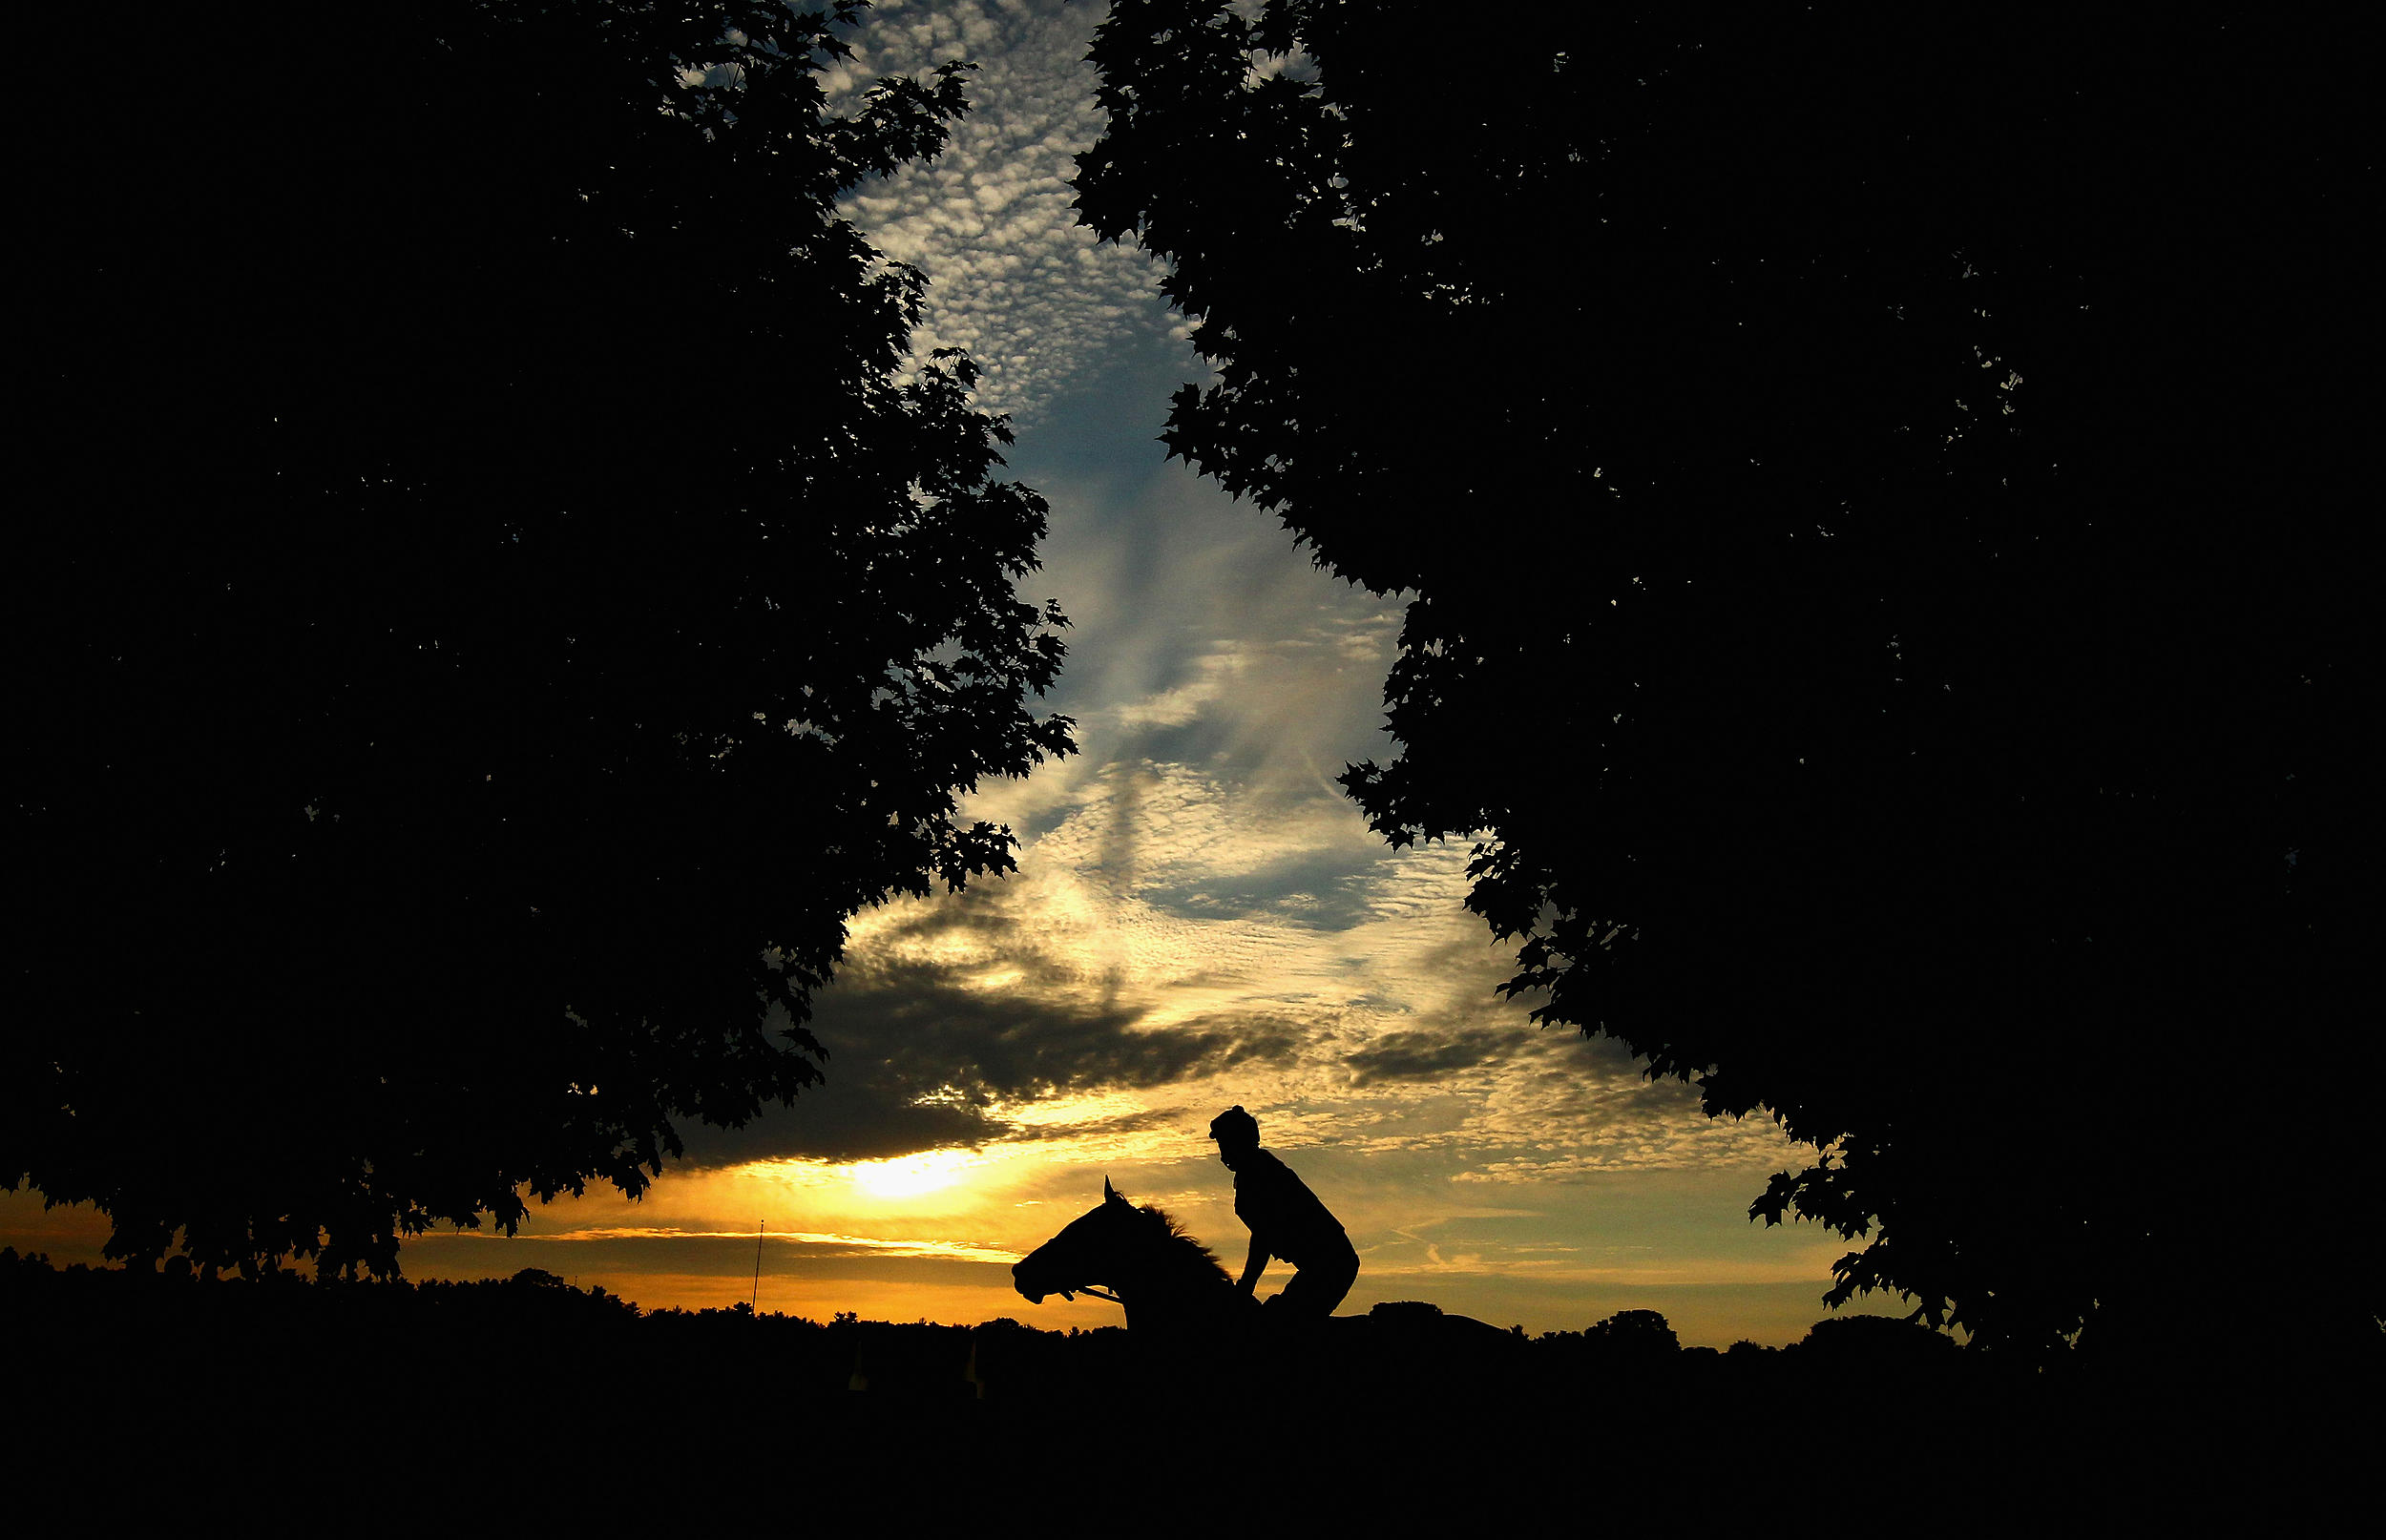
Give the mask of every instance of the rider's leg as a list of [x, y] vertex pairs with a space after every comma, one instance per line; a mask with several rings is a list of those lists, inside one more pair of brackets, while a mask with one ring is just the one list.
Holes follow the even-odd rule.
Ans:
[[1328, 1318], [1349, 1294], [1358, 1271], [1358, 1257], [1346, 1241], [1339, 1255], [1313, 1259], [1295, 1274], [1279, 1296], [1279, 1308], [1305, 1318]]

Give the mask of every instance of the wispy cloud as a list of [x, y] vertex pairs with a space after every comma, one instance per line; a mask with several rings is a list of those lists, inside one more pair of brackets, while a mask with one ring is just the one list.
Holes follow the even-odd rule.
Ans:
[[[536, 1238], [546, 1243], [609, 1245], [624, 1242], [755, 1241], [782, 1253], [800, 1250], [813, 1259], [863, 1256], [911, 1258], [1008, 1264], [1018, 1260], [1018, 1251], [956, 1242], [807, 1232], [729, 1231], [664, 1225], [643, 1226], [601, 1225], [536, 1232]], [[507, 1238], [493, 1232], [462, 1232], [455, 1239], [503, 1241]]]
[[[822, 1000], [815, 1029], [831, 1049], [827, 1088], [739, 1136], [710, 1136], [700, 1153], [710, 1163], [765, 1156], [879, 1159], [920, 1149], [1035, 1144], [1059, 1159], [1074, 1139], [1099, 1137], [1109, 1154], [1162, 1162], [1206, 1155], [1199, 1132], [1218, 1107], [1236, 1100], [1266, 1113], [1270, 1141], [1432, 1159], [1447, 1179], [1511, 1185], [1559, 1182], [1620, 1170], [1749, 1167], [1780, 1156], [1781, 1136], [1766, 1123], [1710, 1122], [1686, 1085], [1648, 1082], [1621, 1049], [1527, 1022], [1528, 1005], [1496, 993], [1514, 962], [1465, 908], [1467, 849], [1441, 844], [1395, 852], [1369, 831], [1329, 775], [1381, 744], [1366, 709], [1391, 640], [1375, 602], [1303, 572], [1306, 603], [1257, 606], [1208, 649], [1086, 716], [1084, 756], [983, 801], [1030, 813], [1017, 874], [954, 897], [892, 904], [856, 918], [847, 968]], [[1032, 1110], [1066, 1102], [1073, 1114], [1034, 1119]]]

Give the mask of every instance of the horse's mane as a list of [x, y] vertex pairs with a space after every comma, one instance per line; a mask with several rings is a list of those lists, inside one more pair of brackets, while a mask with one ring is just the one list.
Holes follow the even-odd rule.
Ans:
[[1213, 1251], [1192, 1235], [1186, 1227], [1173, 1216], [1155, 1205], [1137, 1205], [1140, 1212], [1160, 1221], [1164, 1229], [1168, 1245], [1177, 1250], [1187, 1259], [1187, 1265], [1191, 1265], [1194, 1259], [1223, 1279], [1231, 1277]]

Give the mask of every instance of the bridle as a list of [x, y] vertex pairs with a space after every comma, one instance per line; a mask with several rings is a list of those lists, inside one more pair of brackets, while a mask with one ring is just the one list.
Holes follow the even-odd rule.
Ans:
[[1064, 1289], [1058, 1290], [1064, 1300], [1073, 1300], [1076, 1294], [1084, 1294], [1124, 1306], [1125, 1302], [1120, 1296], [1097, 1286], [1088, 1284], [1073, 1289]]

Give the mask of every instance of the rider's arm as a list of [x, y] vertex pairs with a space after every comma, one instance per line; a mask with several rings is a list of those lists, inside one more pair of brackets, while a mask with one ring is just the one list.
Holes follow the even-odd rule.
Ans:
[[1252, 1294], [1269, 1259], [1269, 1254], [1255, 1234], [1251, 1238], [1248, 1256], [1238, 1286], [1245, 1294]]

